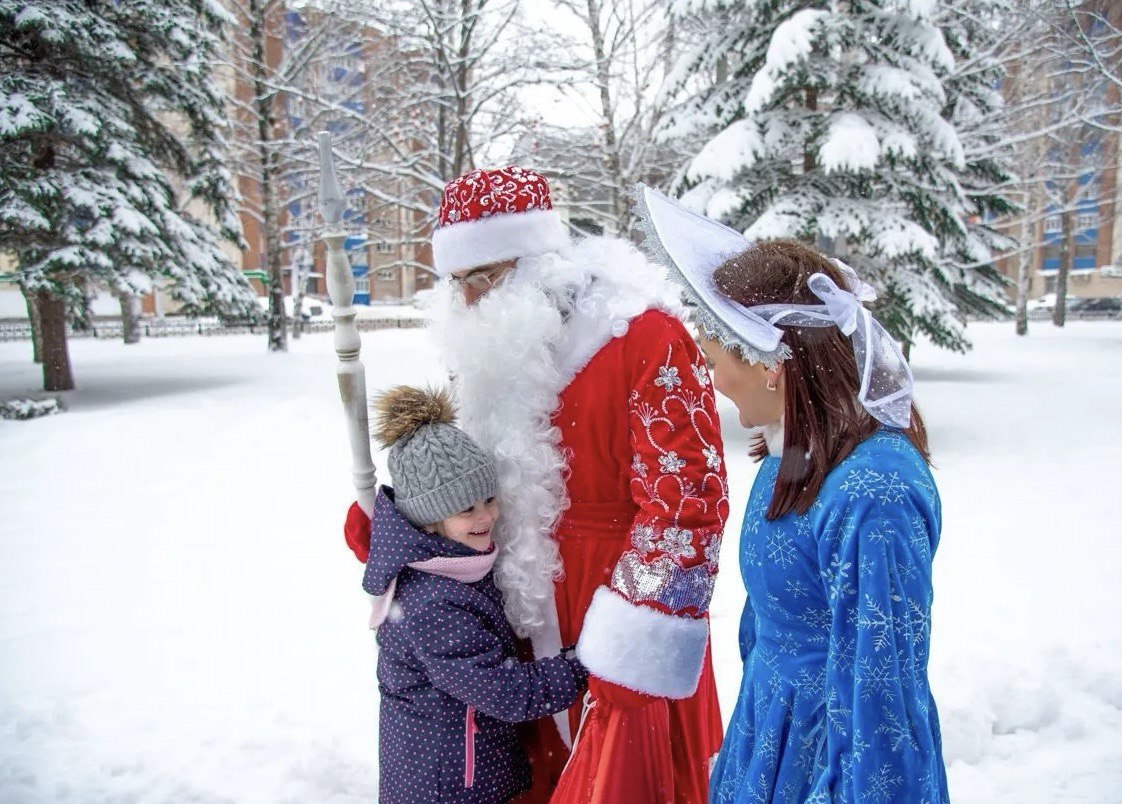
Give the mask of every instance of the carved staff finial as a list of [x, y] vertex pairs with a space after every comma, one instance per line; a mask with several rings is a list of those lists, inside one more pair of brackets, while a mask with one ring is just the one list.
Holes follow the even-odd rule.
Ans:
[[344, 199], [336, 178], [332, 150], [332, 138], [330, 132], [324, 131], [318, 134], [318, 144], [321, 172], [321, 179], [319, 196], [321, 215], [329, 230], [341, 224], [344, 207]]
[[330, 132], [320, 132], [318, 139], [321, 167], [320, 204], [325, 226], [324, 238], [327, 252], [327, 288], [333, 306], [334, 344], [338, 359], [336, 371], [352, 456], [352, 474], [358, 503], [368, 516], [372, 514], [377, 486], [376, 474], [371, 457], [364, 364], [360, 361], [361, 340], [355, 324], [356, 310], [353, 304], [355, 284], [349, 260], [343, 247], [346, 235], [341, 226], [344, 208], [344, 198], [335, 176]]

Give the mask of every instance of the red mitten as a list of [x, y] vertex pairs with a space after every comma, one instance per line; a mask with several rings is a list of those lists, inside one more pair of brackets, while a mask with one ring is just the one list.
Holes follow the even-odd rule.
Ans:
[[353, 552], [358, 560], [365, 563], [369, 555], [371, 532], [371, 520], [360, 507], [356, 501], [350, 507], [347, 513], [344, 529], [345, 540], [348, 546]]
[[594, 676], [590, 676], [588, 683], [589, 690], [594, 700], [619, 709], [631, 709], [644, 707], [658, 700], [656, 697], [624, 687]]

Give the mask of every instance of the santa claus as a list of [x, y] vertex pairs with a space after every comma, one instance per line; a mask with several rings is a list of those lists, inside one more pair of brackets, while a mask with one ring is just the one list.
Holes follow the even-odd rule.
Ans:
[[[705, 802], [710, 762], [720, 747], [721, 725], [709, 651], [708, 610], [728, 503], [721, 442], [709, 371], [683, 321], [677, 289], [627, 241], [609, 238], [572, 239], [551, 203], [546, 179], [531, 169], [511, 167], [470, 172], [446, 185], [432, 244], [436, 272], [447, 279], [430, 296], [431, 329], [443, 360], [457, 382], [462, 426], [497, 459], [502, 514], [494, 536], [499, 552], [495, 573], [511, 623], [540, 657], [574, 644], [593, 677], [585, 702], [539, 727], [531, 749], [536, 785], [529, 799], [571, 802]], [[369, 522], [355, 505], [348, 520], [349, 539], [369, 536]]]

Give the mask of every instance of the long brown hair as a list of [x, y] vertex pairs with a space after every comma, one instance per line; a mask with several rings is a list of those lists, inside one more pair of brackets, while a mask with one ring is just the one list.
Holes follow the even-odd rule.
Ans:
[[[851, 341], [835, 327], [780, 326], [784, 332], [782, 340], [791, 348], [792, 357], [784, 362], [784, 446], [773, 496], [766, 515], [771, 521], [793, 510], [804, 515], [816, 499], [827, 474], [881, 426], [857, 400], [860, 381]], [[822, 304], [806, 285], [813, 273], [823, 273], [842, 288], [847, 282], [834, 263], [815, 250], [795, 241], [781, 240], [757, 244], [722, 264], [712, 275], [718, 291], [744, 306], [771, 304]], [[905, 434], [926, 461], [930, 463], [927, 435], [922, 418], [913, 403], [911, 423]], [[768, 449], [761, 439], [750, 452], [756, 460], [762, 460]]]

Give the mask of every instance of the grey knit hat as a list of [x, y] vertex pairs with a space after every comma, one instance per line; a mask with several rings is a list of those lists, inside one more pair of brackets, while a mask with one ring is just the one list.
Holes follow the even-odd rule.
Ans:
[[408, 520], [418, 526], [433, 524], [470, 508], [477, 502], [496, 496], [498, 485], [494, 462], [471, 438], [454, 424], [455, 410], [448, 390], [424, 390], [407, 386], [398, 386], [374, 398], [375, 436], [389, 450], [388, 463], [395, 490], [394, 504]]

